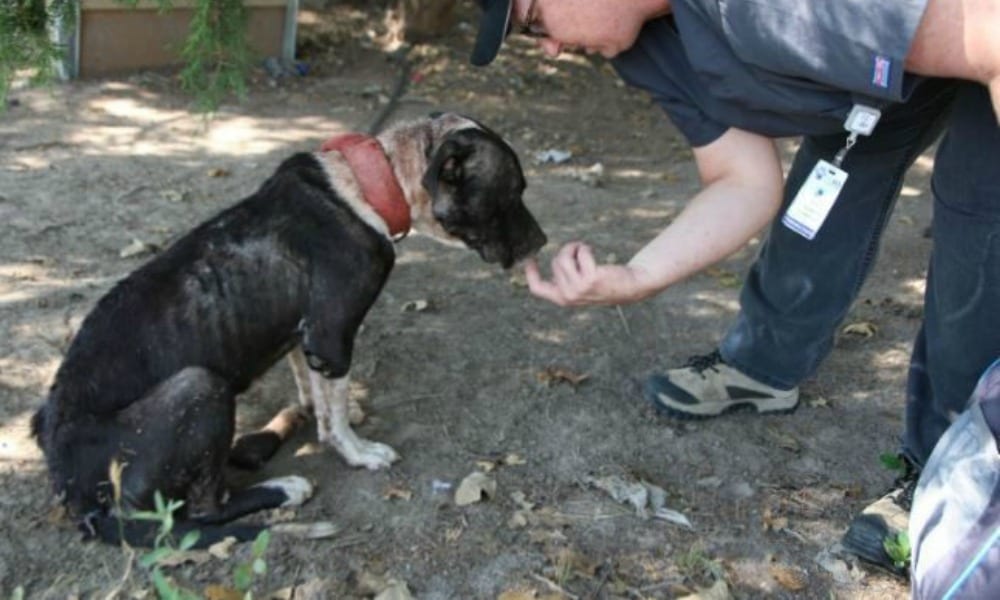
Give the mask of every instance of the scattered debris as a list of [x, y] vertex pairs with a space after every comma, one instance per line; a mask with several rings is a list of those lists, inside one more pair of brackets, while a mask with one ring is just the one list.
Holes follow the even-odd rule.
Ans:
[[455, 502], [457, 506], [465, 506], [480, 502], [485, 499], [489, 499], [495, 496], [497, 485], [494, 479], [479, 471], [475, 471], [463, 479], [455, 493]]
[[846, 325], [841, 332], [846, 335], [851, 335], [866, 338], [871, 338], [879, 331], [876, 325], [870, 322], [865, 321], [861, 321]]
[[237, 542], [236, 538], [232, 536], [228, 536], [222, 540], [211, 545], [207, 550], [210, 555], [220, 560], [225, 560], [230, 558], [233, 549]]
[[567, 383], [575, 388], [590, 377], [587, 373], [580, 374], [561, 367], [549, 366], [536, 374], [536, 377], [540, 383], [550, 387], [556, 384], [563, 383]]
[[434, 493], [442, 493], [447, 492], [451, 490], [453, 486], [452, 482], [436, 479], [431, 480], [431, 491]]
[[280, 523], [271, 527], [271, 531], [277, 534], [281, 534], [303, 539], [323, 539], [331, 537], [340, 532], [341, 527], [331, 522], [323, 521], [308, 523]]
[[231, 175], [231, 173], [228, 169], [216, 167], [208, 170], [207, 175], [212, 178], [216, 178], [227, 177]]
[[732, 596], [727, 583], [723, 580], [718, 580], [709, 588], [701, 588], [696, 593], [682, 597], [680, 600], [730, 600]]
[[120, 258], [130, 258], [142, 255], [155, 253], [160, 249], [154, 244], [142, 241], [137, 238], [133, 238], [131, 242], [120, 250], [119, 255]]
[[717, 267], [711, 267], [705, 271], [708, 275], [716, 279], [720, 286], [731, 289], [738, 288], [742, 285], [742, 280], [741, 276], [731, 271]]
[[800, 591], [806, 588], [807, 583], [806, 576], [800, 569], [786, 565], [776, 563], [769, 566], [769, 571], [772, 577], [786, 590], [794, 592]]
[[401, 309], [402, 312], [423, 312], [429, 309], [430, 305], [428, 301], [423, 299], [418, 299], [404, 303]]
[[549, 149], [547, 150], [539, 151], [534, 154], [534, 159], [537, 164], [544, 164], [548, 163], [557, 164], [561, 164], [566, 162], [571, 159], [573, 155], [571, 151], [555, 149]]
[[657, 519], [665, 520], [693, 530], [693, 525], [686, 516], [679, 512], [665, 507], [667, 493], [661, 488], [645, 481], [628, 482], [617, 476], [599, 478], [589, 477], [584, 480], [589, 484], [608, 493], [616, 501], [629, 504], [633, 506], [638, 516], [644, 519], [651, 517]]
[[373, 598], [376, 600], [412, 600], [413, 596], [410, 592], [406, 583], [395, 579], [389, 579], [385, 588]]
[[604, 182], [605, 169], [602, 163], [596, 163], [588, 168], [575, 170], [573, 174], [576, 179], [592, 187], [601, 187]]
[[388, 500], [398, 499], [408, 501], [412, 499], [412, 491], [403, 487], [391, 486], [385, 490], [382, 495], [383, 499]]
[[165, 189], [160, 191], [160, 195], [165, 201], [177, 203], [183, 201], [187, 198], [187, 194], [173, 189]]
[[825, 548], [818, 553], [814, 559], [817, 564], [831, 575], [835, 582], [842, 584], [850, 584], [859, 582], [865, 578], [865, 573], [854, 564], [850, 564], [839, 557], [845, 552], [838, 542], [831, 547]]

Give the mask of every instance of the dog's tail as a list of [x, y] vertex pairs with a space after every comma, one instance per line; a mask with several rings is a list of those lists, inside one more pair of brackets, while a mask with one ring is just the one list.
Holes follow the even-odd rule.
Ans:
[[[91, 514], [79, 524], [86, 540], [96, 538], [107, 544], [120, 545], [123, 541], [134, 547], [154, 547], [161, 526], [159, 522], [127, 519], [120, 519], [112, 514]], [[241, 524], [205, 524], [189, 520], [174, 522], [170, 534], [175, 540], [179, 540], [193, 531], [199, 532], [199, 536], [190, 549], [199, 549], [206, 548], [227, 538], [232, 537], [238, 542], [252, 541], [263, 531], [269, 527], [265, 525]]]

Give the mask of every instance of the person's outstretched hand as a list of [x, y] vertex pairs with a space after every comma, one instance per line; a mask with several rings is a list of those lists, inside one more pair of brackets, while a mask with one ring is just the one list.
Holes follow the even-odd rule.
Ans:
[[582, 242], [570, 242], [563, 246], [551, 260], [551, 279], [546, 279], [542, 274], [535, 260], [531, 259], [525, 263], [525, 273], [529, 289], [533, 295], [561, 306], [612, 305], [638, 301], [647, 295], [643, 281], [643, 273], [636, 268], [624, 265], [598, 265], [589, 246]]

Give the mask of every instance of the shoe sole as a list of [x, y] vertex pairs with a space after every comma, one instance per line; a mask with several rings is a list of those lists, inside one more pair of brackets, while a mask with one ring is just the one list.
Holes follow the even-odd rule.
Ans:
[[800, 404], [798, 397], [793, 405], [787, 406], [780, 404], [774, 408], [768, 408], [766, 404], [776, 402], [783, 402], [779, 399], [751, 399], [740, 401], [733, 401], [714, 412], [689, 412], [666, 405], [660, 398], [660, 393], [647, 387], [643, 391], [645, 399], [650, 403], [658, 414], [669, 417], [682, 420], [705, 420], [733, 413], [752, 411], [759, 415], [786, 415], [794, 413]]
[[862, 515], [854, 519], [841, 540], [841, 547], [867, 564], [881, 569], [896, 576], [906, 578], [908, 574], [908, 569], [897, 566], [889, 556], [884, 547], [884, 540], [889, 535], [889, 531], [883, 520], [873, 515]]

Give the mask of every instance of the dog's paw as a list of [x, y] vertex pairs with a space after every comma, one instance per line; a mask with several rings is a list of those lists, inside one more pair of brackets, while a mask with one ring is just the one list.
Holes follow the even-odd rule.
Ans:
[[287, 499], [280, 506], [284, 507], [297, 506], [301, 505], [307, 501], [313, 495], [314, 487], [312, 483], [307, 479], [303, 477], [293, 475], [267, 480], [254, 486], [280, 490], [284, 493]]
[[340, 451], [348, 464], [355, 467], [364, 467], [370, 470], [375, 470], [389, 467], [394, 462], [398, 460], [399, 456], [393, 448], [385, 444], [362, 439], [358, 439], [356, 444], [350, 452]]

